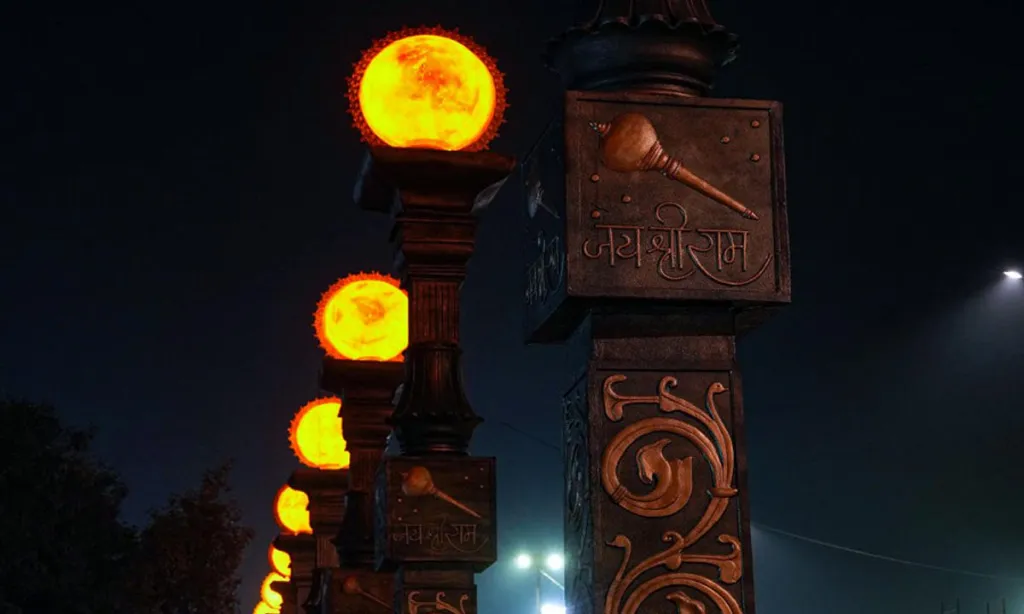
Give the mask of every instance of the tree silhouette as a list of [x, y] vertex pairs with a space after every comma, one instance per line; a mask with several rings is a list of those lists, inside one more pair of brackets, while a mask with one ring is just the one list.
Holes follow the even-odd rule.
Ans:
[[229, 463], [205, 473], [198, 489], [170, 497], [164, 508], [151, 512], [148, 525], [139, 532], [123, 523], [119, 514], [127, 491], [117, 474], [96, 460], [89, 450], [93, 433], [63, 425], [50, 405], [0, 399], [0, 614], [223, 614], [237, 611], [238, 568], [253, 531], [241, 524], [241, 513], [236, 502], [230, 498]]
[[120, 508], [127, 491], [118, 476], [93, 458], [89, 450], [93, 433], [63, 426], [51, 406], [15, 400], [0, 400], [0, 573], [0, 611], [19, 612], [114, 613], [123, 611], [124, 590], [135, 544], [133, 531], [119, 520]]
[[240, 582], [238, 570], [246, 547], [253, 537], [253, 531], [241, 524], [241, 512], [236, 501], [230, 498], [230, 463], [206, 473], [198, 490], [172, 496], [165, 507], [151, 513], [150, 524], [140, 534], [137, 610], [146, 614], [206, 614], [235, 612], [238, 605], [237, 590]]

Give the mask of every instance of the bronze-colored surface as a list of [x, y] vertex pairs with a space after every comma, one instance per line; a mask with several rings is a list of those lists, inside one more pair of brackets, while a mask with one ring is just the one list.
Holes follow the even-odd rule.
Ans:
[[568, 89], [615, 91], [657, 92], [678, 96], [704, 96], [708, 94], [719, 69], [735, 57], [736, 37], [713, 19], [706, 0], [598, 0], [593, 18], [570, 29], [549, 43], [546, 58], [549, 67], [557, 71]]
[[404, 474], [402, 484], [402, 491], [406, 496], [415, 497], [431, 496], [448, 503], [475, 518], [480, 519], [480, 515], [465, 504], [437, 488], [427, 467], [415, 466], [410, 468], [408, 472]]
[[496, 545], [494, 459], [469, 457], [392, 457], [384, 460], [379, 477], [377, 497], [378, 503], [376, 543], [378, 566], [393, 566], [409, 562], [462, 563], [477, 571], [485, 569], [496, 560]]
[[466, 607], [472, 597], [467, 594], [457, 595], [457, 601], [449, 601], [445, 591], [438, 591], [433, 593], [432, 598], [424, 598], [420, 591], [412, 591], [407, 598], [408, 614], [435, 614], [439, 613], [454, 614], [468, 614]]
[[406, 378], [390, 421], [403, 454], [465, 453], [472, 433], [480, 420], [467, 401], [461, 379], [459, 336], [459, 292], [466, 275], [466, 266], [474, 250], [475, 222], [473, 211], [487, 206], [514, 167], [514, 159], [493, 153], [445, 152], [377, 147], [371, 150], [371, 163], [364, 170], [362, 194], [369, 196], [391, 193], [394, 219], [392, 234], [398, 256], [395, 264], [409, 293], [410, 341], [405, 354]]
[[[591, 122], [590, 126], [601, 136], [600, 154], [602, 163], [611, 170], [626, 173], [648, 171], [656, 171], [693, 189], [749, 219], [758, 220], [758, 216], [746, 206], [686, 168], [681, 160], [665, 152], [651, 121], [641, 113], [627, 112], [617, 116], [609, 122]], [[631, 202], [624, 198], [622, 202]]]
[[[618, 478], [619, 465], [626, 451], [644, 437], [654, 434], [673, 434], [688, 440], [698, 450], [711, 472], [710, 500], [698, 522], [684, 536], [677, 531], [666, 531], [661, 539], [670, 546], [629, 568], [633, 549], [632, 542], [626, 534], [617, 534], [608, 546], [623, 549], [622, 563], [608, 591], [604, 614], [635, 614], [645, 600], [664, 588], [675, 586], [691, 588], [703, 594], [724, 614], [742, 614], [740, 604], [728, 591], [703, 576], [677, 571], [684, 562], [717, 566], [721, 583], [736, 583], [742, 575], [742, 558], [740, 542], [736, 537], [723, 533], [716, 538], [732, 549], [728, 555], [691, 554], [687, 548], [703, 538], [721, 519], [731, 498], [737, 494], [733, 481], [735, 468], [733, 442], [716, 404], [716, 396], [728, 390], [721, 382], [713, 382], [705, 389], [704, 410], [671, 392], [679, 383], [674, 376], [662, 376], [655, 395], [626, 395], [616, 392], [615, 385], [629, 380], [627, 375], [615, 374], [604, 378], [602, 399], [605, 417], [613, 422], [622, 422], [626, 408], [636, 405], [656, 405], [665, 416], [645, 418], [634, 422], [614, 436], [603, 453], [602, 479], [605, 490], [616, 504], [631, 513], [648, 518], [673, 516], [689, 503], [692, 491], [693, 456], [669, 461], [663, 451], [673, 440], [666, 438], [641, 446], [634, 456], [641, 483], [656, 485], [647, 495], [634, 495]], [[660, 567], [666, 569], [631, 590], [631, 586], [646, 572]], [[695, 607], [684, 593], [675, 593], [679, 607]]]
[[[526, 193], [542, 183], [546, 203], [558, 216], [539, 214], [527, 220], [526, 253], [526, 336], [533, 343], [565, 340], [588, 312], [596, 308], [623, 313], [670, 312], [684, 306], [700, 305], [740, 315], [735, 321], [742, 326], [759, 322], [790, 300], [789, 251], [780, 104], [765, 101], [697, 99], [627, 93], [567, 92], [564, 112], [545, 132], [524, 162], [524, 169], [541, 168], [526, 174]], [[603, 139], [589, 126], [596, 119], [600, 122], [609, 119]], [[684, 182], [668, 180], [644, 169], [660, 169]], [[687, 163], [685, 171], [671, 159]]]
[[291, 577], [287, 588], [288, 594], [282, 593], [286, 604], [291, 604], [291, 611], [296, 611], [306, 603], [312, 586], [316, 564], [318, 546], [316, 536], [305, 534], [303, 535], [280, 535], [273, 540], [274, 547], [289, 554], [291, 561]]
[[390, 610], [392, 605], [380, 597], [364, 589], [357, 575], [349, 575], [342, 581], [342, 591], [347, 595], [356, 595], [362, 597], [371, 603], [378, 605], [384, 610]]
[[680, 336], [659, 328], [656, 319], [594, 314], [568, 343], [569, 356], [584, 369], [564, 400], [566, 444], [566, 599], [575, 614], [634, 614], [671, 608], [679, 612], [753, 614], [753, 591], [745, 485], [745, 458], [742, 448], [742, 404], [732, 336]]

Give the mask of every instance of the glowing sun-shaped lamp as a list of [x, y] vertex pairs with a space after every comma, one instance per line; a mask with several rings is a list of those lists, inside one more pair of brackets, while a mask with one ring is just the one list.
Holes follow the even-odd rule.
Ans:
[[506, 107], [503, 77], [486, 51], [467, 37], [436, 27], [407, 29], [389, 34], [365, 51], [349, 81], [348, 94], [351, 112], [363, 139], [373, 145], [385, 144], [392, 147], [476, 151], [484, 150], [497, 134]]
[[291, 575], [291, 557], [287, 552], [277, 549], [272, 543], [268, 551], [268, 560], [270, 564], [271, 570], [290, 579]]
[[316, 399], [302, 407], [295, 416], [290, 426], [290, 441], [292, 449], [301, 462], [308, 466], [320, 469], [341, 469], [349, 466], [350, 454], [346, 449], [346, 442], [342, 434], [342, 419], [339, 415], [341, 407], [341, 400], [335, 397]]
[[279, 610], [283, 603], [283, 599], [282, 595], [272, 588], [272, 583], [277, 582], [285, 582], [289, 580], [282, 575], [272, 571], [264, 580], [261, 586], [261, 595], [262, 601], [272, 608]]
[[309, 499], [306, 493], [294, 489], [286, 485], [279, 490], [274, 502], [275, 519], [280, 527], [294, 535], [303, 534], [311, 534], [310, 516], [308, 511]]
[[314, 326], [318, 340], [327, 353], [334, 358], [351, 360], [400, 361], [408, 343], [408, 297], [397, 280], [389, 276], [372, 273], [359, 273], [339, 280], [324, 293], [318, 305], [314, 319]]
[[280, 612], [280, 607], [275, 607], [261, 600], [255, 607], [252, 614], [276, 614]]

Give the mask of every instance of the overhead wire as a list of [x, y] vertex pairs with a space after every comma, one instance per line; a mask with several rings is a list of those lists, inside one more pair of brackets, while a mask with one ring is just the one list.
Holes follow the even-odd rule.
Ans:
[[[958, 575], [974, 577], [1007, 582], [1024, 583], [1024, 577], [1006, 576], [937, 565], [909, 560], [850, 547], [803, 535], [775, 527], [758, 523], [751, 523], [752, 527], [771, 533], [799, 541], [847, 553], [892, 563]], [[494, 420], [495, 423], [531, 440], [540, 445], [561, 453], [561, 447], [503, 420]]]

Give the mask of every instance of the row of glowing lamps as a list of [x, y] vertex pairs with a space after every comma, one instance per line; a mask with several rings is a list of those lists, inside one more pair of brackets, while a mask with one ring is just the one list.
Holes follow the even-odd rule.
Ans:
[[[331, 357], [348, 360], [400, 361], [408, 342], [408, 297], [393, 278], [377, 274], [357, 274], [339, 280], [321, 297], [314, 319], [316, 336], [326, 353]], [[302, 407], [291, 422], [289, 433], [291, 448], [302, 464], [319, 469], [341, 469], [349, 466], [350, 458], [342, 433], [341, 400], [336, 397], [326, 397], [313, 400]], [[308, 495], [286, 485], [278, 491], [274, 503], [275, 518], [282, 532], [293, 535], [311, 534]], [[253, 614], [272, 614], [280, 612], [284, 600], [282, 595], [273, 589], [273, 583], [290, 581], [291, 575], [290, 555], [271, 544], [268, 553], [270, 571], [261, 585], [259, 602]]]
[[[349, 111], [364, 141], [372, 145], [423, 149], [477, 151], [486, 149], [503, 120], [506, 104], [503, 77], [488, 54], [468, 37], [439, 28], [406, 29], [387, 35], [364, 53], [348, 82]], [[375, 274], [359, 274], [340, 280], [325, 293], [316, 312], [315, 327], [318, 340], [328, 355], [345, 360], [400, 361], [408, 342], [408, 297], [393, 278]], [[321, 469], [346, 468], [350, 461], [341, 429], [341, 399], [330, 397], [313, 400], [298, 411], [289, 428], [290, 445], [302, 464]], [[307, 495], [286, 485], [277, 494], [274, 504], [275, 518], [282, 531], [289, 534], [311, 534]], [[279, 613], [284, 598], [271, 587], [276, 582], [287, 582], [291, 576], [291, 556], [271, 545], [267, 556], [271, 570], [261, 586], [261, 599], [254, 614]]]

